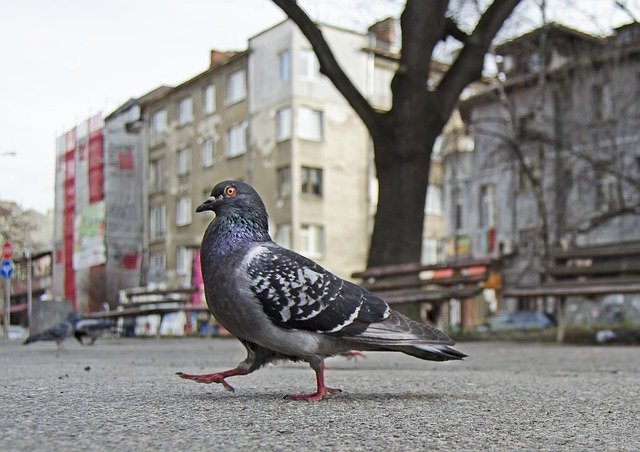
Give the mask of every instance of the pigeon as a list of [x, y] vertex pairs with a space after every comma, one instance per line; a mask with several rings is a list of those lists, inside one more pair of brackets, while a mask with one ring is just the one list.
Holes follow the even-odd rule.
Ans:
[[98, 337], [100, 337], [107, 331], [112, 331], [116, 328], [116, 324], [113, 321], [97, 319], [81, 319], [75, 323], [74, 328], [75, 328], [74, 337], [83, 345], [93, 345]]
[[71, 311], [64, 320], [37, 334], [31, 335], [31, 333], [24, 343], [25, 346], [33, 342], [40, 341], [55, 341], [59, 350], [63, 347], [63, 342], [75, 332], [75, 325], [80, 319], [79, 315], [74, 311]]
[[273, 242], [268, 231], [268, 215], [262, 199], [250, 184], [229, 180], [216, 185], [207, 199], [196, 208], [196, 212], [213, 211], [216, 215], [207, 228], [201, 244], [201, 263], [207, 304], [212, 314], [246, 348], [247, 356], [236, 368], [216, 373], [196, 374], [177, 373], [181, 378], [201, 383], [218, 383], [232, 393], [235, 389], [225, 380], [230, 377], [249, 374], [271, 362], [286, 360], [307, 362], [316, 374], [316, 391], [312, 393], [287, 395], [290, 400], [317, 401], [342, 390], [326, 386], [324, 376], [324, 360], [329, 357], [359, 351], [397, 351], [425, 360], [442, 361], [463, 359], [466, 355], [451, 347], [454, 343], [446, 334], [428, 325], [419, 324], [393, 309], [383, 300], [360, 286], [340, 278], [313, 261]]
[[[60, 350], [65, 339], [73, 335], [82, 345], [88, 344], [92, 345], [99, 336], [106, 330], [111, 330], [114, 326], [113, 322], [94, 319], [81, 319], [77, 312], [71, 311], [63, 321], [52, 326], [40, 333], [29, 336], [24, 343], [26, 345], [38, 341], [56, 341], [57, 346]], [[86, 337], [90, 341], [85, 341]]]

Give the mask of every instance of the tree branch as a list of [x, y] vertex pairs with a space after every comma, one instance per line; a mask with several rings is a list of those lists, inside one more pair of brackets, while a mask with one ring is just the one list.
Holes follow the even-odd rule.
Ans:
[[445, 33], [442, 39], [444, 41], [449, 36], [451, 36], [460, 42], [465, 43], [469, 37], [467, 33], [460, 29], [457, 23], [454, 19], [450, 17], [445, 17]]
[[441, 101], [443, 117], [448, 118], [456, 104], [462, 91], [467, 85], [481, 77], [484, 63], [484, 56], [487, 52], [492, 41], [506, 20], [521, 0], [502, 0], [493, 2], [481, 16], [475, 29], [467, 38], [464, 46], [451, 67], [447, 72], [436, 90], [436, 94]]
[[579, 225], [574, 226], [570, 232], [572, 236], [580, 234], [584, 234], [589, 232], [604, 224], [608, 221], [617, 217], [628, 214], [640, 214], [640, 204], [636, 204], [631, 206], [627, 206], [616, 209], [604, 211], [585, 220]]
[[272, 0], [276, 5], [295, 23], [311, 45], [319, 61], [321, 73], [327, 76], [362, 120], [375, 141], [375, 135], [384, 133], [382, 125], [382, 115], [376, 112], [366, 99], [355, 86], [340, 66], [327, 42], [324, 38], [320, 29], [300, 7], [295, 0]]
[[620, 0], [617, 0], [614, 2], [617, 7], [623, 11], [630, 17], [632, 21], [637, 23], [638, 21], [633, 13], [626, 4], [626, 3]]

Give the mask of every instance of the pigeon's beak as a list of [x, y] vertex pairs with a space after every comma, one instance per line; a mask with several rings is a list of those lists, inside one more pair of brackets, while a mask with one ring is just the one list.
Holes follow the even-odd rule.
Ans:
[[201, 204], [196, 208], [196, 212], [201, 212], [210, 210], [214, 210], [213, 209], [216, 203], [222, 199], [222, 195], [221, 195], [217, 197], [211, 196], [208, 198]]

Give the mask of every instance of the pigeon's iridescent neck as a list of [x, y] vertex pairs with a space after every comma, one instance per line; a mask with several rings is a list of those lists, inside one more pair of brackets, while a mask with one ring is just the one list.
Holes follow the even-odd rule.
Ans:
[[258, 218], [253, 218], [244, 216], [230, 215], [218, 216], [210, 225], [205, 234], [204, 241], [209, 242], [211, 247], [217, 255], [226, 255], [251, 243], [271, 241], [266, 224]]

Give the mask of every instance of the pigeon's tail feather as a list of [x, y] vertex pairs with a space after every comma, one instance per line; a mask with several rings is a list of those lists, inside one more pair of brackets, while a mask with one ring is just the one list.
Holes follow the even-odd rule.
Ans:
[[423, 345], [407, 346], [402, 346], [393, 349], [424, 360], [437, 361], [460, 360], [467, 356], [451, 347], [444, 345], [431, 345], [421, 344]]
[[353, 344], [352, 348], [357, 349], [377, 351], [398, 351], [421, 359], [435, 361], [458, 360], [467, 356], [451, 347], [455, 342], [441, 331], [426, 324], [420, 324], [410, 319], [399, 312], [391, 310], [389, 317], [383, 321], [371, 323], [364, 329], [350, 336], [344, 337], [349, 343]]
[[47, 332], [43, 332], [45, 333], [42, 333], [31, 335], [27, 338], [23, 344], [27, 345], [33, 342], [46, 340], [50, 340], [52, 339], [51, 335], [47, 334]]

